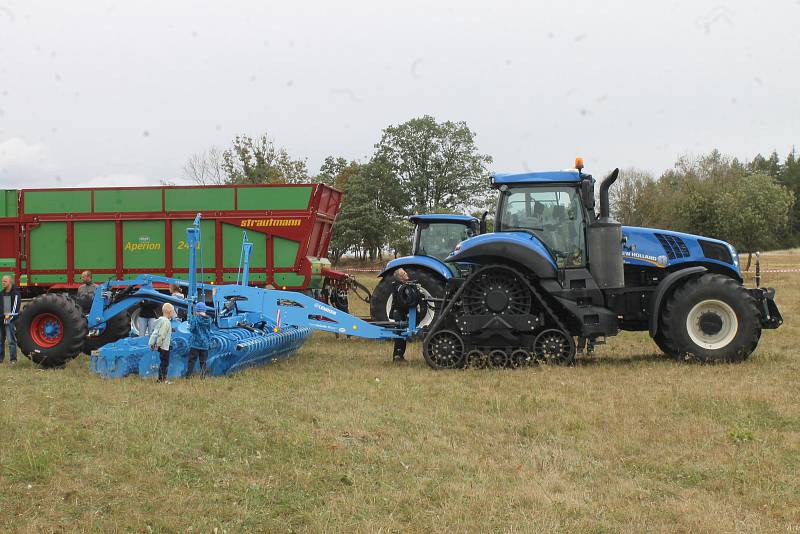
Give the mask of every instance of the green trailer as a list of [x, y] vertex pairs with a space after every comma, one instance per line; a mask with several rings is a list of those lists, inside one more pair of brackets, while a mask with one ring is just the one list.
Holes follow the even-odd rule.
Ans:
[[107, 279], [131, 279], [142, 273], [179, 277], [188, 272], [188, 249], [184, 233], [198, 211], [203, 215], [201, 257], [204, 282], [220, 284], [237, 280], [243, 230], [254, 246], [250, 267], [252, 284], [297, 290], [318, 289], [342, 283], [346, 276], [331, 270], [327, 255], [333, 223], [339, 210], [341, 192], [323, 184], [271, 184], [263, 185], [182, 186], [0, 190], [0, 272], [11, 275], [29, 297], [50, 290], [70, 290], [79, 287], [81, 271], [91, 270], [96, 281]]

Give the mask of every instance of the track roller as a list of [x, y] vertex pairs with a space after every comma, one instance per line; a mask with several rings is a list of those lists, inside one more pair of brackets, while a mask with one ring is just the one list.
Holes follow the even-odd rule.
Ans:
[[423, 354], [426, 361], [429, 366], [434, 369], [449, 369], [460, 368], [464, 366], [465, 358], [465, 350], [463, 341], [459, 334], [450, 330], [441, 330], [431, 334], [426, 338], [423, 349]]
[[560, 364], [568, 364], [574, 361], [576, 353], [576, 346], [573, 337], [566, 332], [556, 329], [548, 329], [540, 333], [534, 341], [533, 356], [535, 360], [543, 363]]
[[510, 357], [512, 367], [517, 368], [529, 365], [535, 362], [534, 361], [533, 355], [527, 350], [523, 348], [518, 348], [512, 351]]
[[492, 367], [499, 368], [504, 368], [509, 366], [511, 362], [510, 354], [506, 351], [502, 349], [493, 349], [489, 354], [489, 360]]

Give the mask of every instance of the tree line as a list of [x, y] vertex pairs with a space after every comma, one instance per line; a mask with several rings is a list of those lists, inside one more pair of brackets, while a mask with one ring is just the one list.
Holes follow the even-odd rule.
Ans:
[[800, 205], [796, 201], [800, 191], [800, 156], [793, 150], [782, 160], [774, 151], [767, 159], [759, 154], [749, 161], [741, 161], [714, 150], [708, 154], [693, 157], [687, 156], [680, 157], [673, 167], [657, 178], [647, 171], [631, 168], [621, 171], [620, 178], [611, 191], [612, 213], [617, 220], [627, 225], [656, 227], [718, 238], [729, 242], [742, 252], [800, 246]]
[[[405, 218], [414, 213], [478, 213], [491, 208], [496, 197], [489, 188], [490, 156], [479, 151], [473, 131], [463, 122], [439, 121], [428, 115], [384, 128], [371, 156], [364, 162], [328, 155], [315, 175], [310, 173], [305, 159], [294, 158], [266, 134], [254, 138], [243, 134], [234, 138], [228, 149], [211, 148], [190, 157], [184, 168], [187, 177], [203, 185], [257, 183], [325, 183], [344, 191], [343, 201], [334, 229], [329, 258], [335, 263], [347, 253], [368, 260], [382, 259], [385, 252], [398, 256], [410, 252], [410, 229]], [[765, 158], [761, 154], [746, 162], [713, 151], [702, 156], [681, 156], [672, 168], [657, 177], [645, 170], [629, 168], [622, 171], [618, 182], [612, 189], [612, 213], [622, 224], [657, 227], [709, 236], [729, 241], [741, 251], [800, 246], [800, 203], [794, 202], [800, 193], [800, 158], [794, 150], [781, 160], [776, 152]]]

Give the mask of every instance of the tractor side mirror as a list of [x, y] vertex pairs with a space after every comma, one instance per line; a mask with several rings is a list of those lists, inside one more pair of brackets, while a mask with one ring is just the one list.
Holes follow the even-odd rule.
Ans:
[[487, 231], [487, 224], [486, 220], [489, 213], [488, 211], [484, 211], [484, 212], [481, 217], [480, 221], [479, 230], [479, 234], [482, 235], [486, 233]]
[[590, 176], [586, 175], [588, 176], [584, 176], [581, 182], [581, 194], [582, 198], [585, 208], [589, 211], [594, 211], [595, 205], [594, 183], [594, 179]]

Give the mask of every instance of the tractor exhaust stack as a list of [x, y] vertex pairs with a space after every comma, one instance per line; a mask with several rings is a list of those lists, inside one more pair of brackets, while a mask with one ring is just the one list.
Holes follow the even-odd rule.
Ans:
[[600, 197], [600, 208], [599, 219], [608, 219], [610, 216], [609, 189], [617, 179], [619, 174], [619, 169], [616, 168], [604, 179], [600, 186], [599, 199]]

